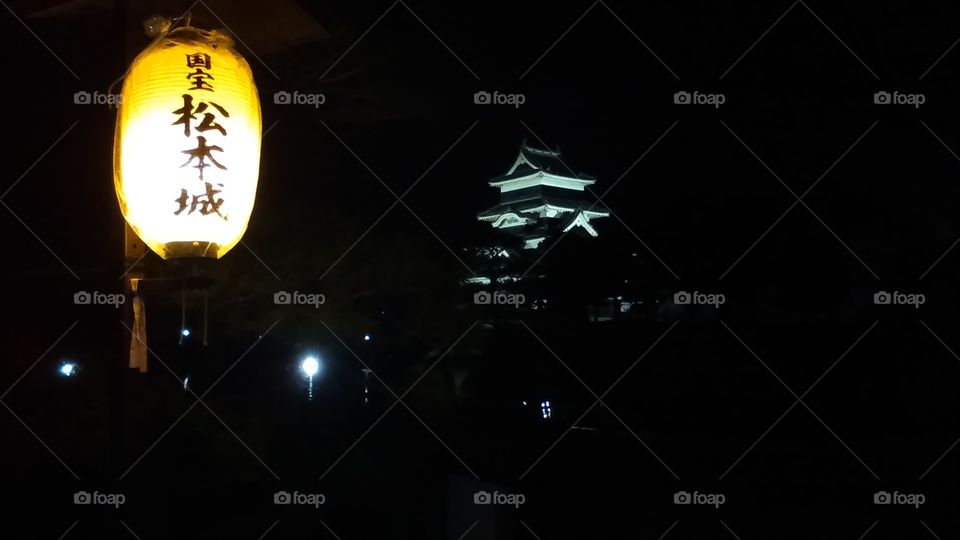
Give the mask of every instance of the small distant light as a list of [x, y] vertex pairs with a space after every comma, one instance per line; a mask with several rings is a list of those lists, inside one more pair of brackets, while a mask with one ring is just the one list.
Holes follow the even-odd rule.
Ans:
[[552, 411], [550, 402], [547, 400], [541, 402], [541, 406], [542, 418], [546, 420], [552, 418]]
[[189, 376], [188, 376], [184, 378], [183, 383], [183, 390], [186, 391], [189, 389]]
[[369, 334], [365, 334], [363, 338], [365, 342], [368, 342], [372, 340], [372, 336]]
[[63, 362], [58, 371], [63, 376], [67, 377], [71, 377], [75, 375], [77, 367], [75, 363], [71, 362]]
[[191, 333], [191, 332], [188, 328], [184, 328], [181, 332], [182, 336], [187, 337], [189, 337]]
[[523, 402], [522, 400], [522, 404], [525, 406], [527, 406], [527, 401], [524, 400]]
[[312, 378], [319, 370], [319, 361], [315, 357], [309, 356], [302, 361], [301, 365], [301, 369], [307, 377]]

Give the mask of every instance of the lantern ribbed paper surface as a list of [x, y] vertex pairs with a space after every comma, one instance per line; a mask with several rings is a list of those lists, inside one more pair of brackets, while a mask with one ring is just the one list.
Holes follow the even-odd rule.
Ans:
[[145, 244], [164, 258], [189, 257], [221, 257], [242, 239], [255, 201], [259, 170], [261, 119], [259, 99], [248, 63], [234, 50], [232, 41], [220, 32], [206, 32], [187, 27], [177, 29], [161, 37], [135, 59], [124, 80], [115, 137], [114, 162], [115, 187], [123, 215]]

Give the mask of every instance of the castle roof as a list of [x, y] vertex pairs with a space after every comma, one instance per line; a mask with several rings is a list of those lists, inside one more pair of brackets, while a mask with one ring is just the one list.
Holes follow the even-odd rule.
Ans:
[[513, 164], [506, 173], [490, 180], [491, 186], [504, 188], [510, 184], [525, 179], [544, 178], [559, 180], [563, 185], [557, 187], [582, 190], [584, 186], [594, 184], [597, 179], [592, 176], [573, 172], [562, 160], [560, 151], [536, 147], [524, 141]]

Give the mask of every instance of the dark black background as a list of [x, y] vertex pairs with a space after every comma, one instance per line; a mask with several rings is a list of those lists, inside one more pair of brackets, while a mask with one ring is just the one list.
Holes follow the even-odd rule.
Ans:
[[[958, 106], [960, 10], [941, 2], [486, 2], [428, 3], [211, 2], [193, 7], [194, 25], [229, 28], [254, 71], [262, 101], [264, 135], [258, 200], [245, 240], [220, 262], [221, 279], [212, 291], [211, 346], [176, 346], [180, 293], [157, 287], [148, 312], [151, 371], [123, 374], [123, 400], [108, 382], [125, 352], [122, 312], [72, 304], [76, 290], [120, 290], [123, 227], [110, 180], [115, 111], [72, 102], [75, 91], [105, 92], [149, 41], [140, 26], [147, 15], [179, 16], [191, 2], [90, 2], [7, 2], [3, 11], [4, 60], [3, 303], [0, 430], [4, 525], [16, 539], [67, 538], [261, 538], [343, 538], [493, 538], [682, 538], [948, 538], [957, 535], [958, 419], [957, 294], [960, 182]], [[469, 272], [456, 257], [486, 233], [474, 216], [497, 201], [486, 181], [508, 169], [523, 138], [561, 148], [570, 167], [598, 177], [596, 189], [612, 212], [591, 249], [578, 238], [555, 251], [571, 258], [570, 296], [603, 276], [628, 277], [631, 291], [652, 307], [678, 290], [719, 291], [729, 299], [717, 312], [688, 314], [652, 309], [648, 316], [599, 326], [573, 317], [494, 325], [455, 284]], [[396, 398], [381, 387], [371, 408], [357, 407], [359, 359], [371, 364], [398, 395], [427, 373], [402, 404], [378, 421]], [[316, 313], [277, 311], [270, 296], [280, 289], [324, 292], [331, 304]], [[296, 358], [320, 350], [330, 366], [310, 403], [296, 375]], [[491, 513], [470, 503], [478, 488], [526, 494], [524, 507]], [[272, 493], [280, 489], [325, 492], [329, 503], [319, 510], [272, 505]], [[456, 368], [478, 372], [474, 404], [453, 403], [443, 388]], [[117, 511], [72, 505], [72, 495], [80, 489], [125, 493], [129, 502]], [[199, 395], [271, 328], [204, 400], [163, 436], [195, 401], [171, 374], [193, 373]], [[919, 309], [872, 305], [876, 290], [923, 292], [928, 302]], [[318, 109], [273, 104], [275, 91], [325, 92], [327, 103]], [[672, 505], [675, 490], [725, 493], [721, 509]], [[871, 504], [876, 490], [926, 494], [921, 509]], [[555, 419], [544, 424], [517, 405], [521, 397], [553, 395]], [[673, 104], [677, 90], [724, 93], [720, 109]], [[477, 90], [524, 93], [521, 108], [474, 105]], [[879, 90], [925, 94], [921, 108], [873, 104]], [[74, 380], [55, 377], [56, 366], [67, 357], [84, 367]], [[377, 177], [399, 195], [427, 172], [408, 195], [352, 247], [396, 200]], [[581, 420], [587, 409], [601, 396], [649, 348], [649, 353]], [[309, 38], [293, 39], [293, 18], [315, 31]], [[122, 446], [114, 438], [117, 414], [123, 415]], [[164, 266], [151, 254], [147, 266], [159, 275]], [[191, 321], [198, 320], [198, 297], [190, 297]], [[641, 262], [620, 269], [623, 254]], [[456, 342], [435, 370], [427, 369]], [[372, 328], [374, 345], [359, 339]]]

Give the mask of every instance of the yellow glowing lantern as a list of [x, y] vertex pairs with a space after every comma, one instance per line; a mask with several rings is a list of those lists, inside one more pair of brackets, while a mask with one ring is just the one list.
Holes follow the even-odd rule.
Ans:
[[239, 242], [246, 229], [255, 201], [259, 170], [261, 115], [258, 95], [249, 65], [235, 50], [231, 38], [220, 32], [181, 27], [164, 34], [134, 60], [124, 80], [115, 135], [114, 164], [115, 187], [123, 216], [145, 244], [164, 258], [191, 257], [219, 258]]

